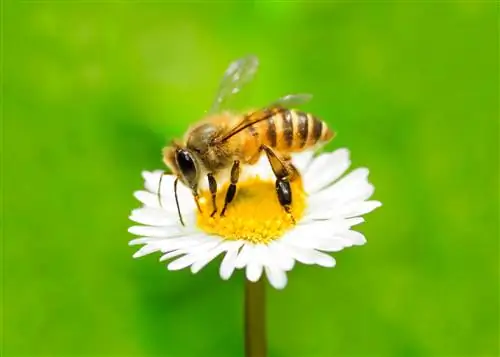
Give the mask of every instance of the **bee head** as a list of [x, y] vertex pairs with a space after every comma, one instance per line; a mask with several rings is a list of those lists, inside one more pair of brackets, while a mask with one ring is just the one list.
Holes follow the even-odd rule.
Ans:
[[183, 183], [194, 191], [197, 189], [199, 175], [199, 171], [196, 159], [190, 150], [179, 146], [175, 146], [164, 149], [164, 162]]

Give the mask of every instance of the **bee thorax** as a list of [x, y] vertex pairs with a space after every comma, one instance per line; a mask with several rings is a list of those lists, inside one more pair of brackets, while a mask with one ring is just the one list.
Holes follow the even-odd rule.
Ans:
[[218, 126], [211, 123], [205, 123], [194, 128], [190, 131], [186, 139], [186, 145], [189, 150], [194, 153], [199, 161], [207, 172], [215, 172], [232, 164], [231, 155], [230, 151], [225, 144], [214, 144], [214, 140], [220, 133], [220, 129]]
[[213, 125], [209, 124], [204, 124], [194, 128], [190, 131], [188, 135], [186, 144], [189, 149], [198, 153], [202, 153], [206, 152], [216, 136], [217, 136], [218, 132], [217, 128]]

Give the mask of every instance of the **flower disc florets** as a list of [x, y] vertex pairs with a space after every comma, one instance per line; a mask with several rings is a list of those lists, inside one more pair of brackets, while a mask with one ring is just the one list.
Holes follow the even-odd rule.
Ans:
[[[256, 244], [266, 244], [282, 236], [295, 225], [294, 221], [300, 220], [304, 214], [306, 203], [306, 194], [303, 189], [301, 181], [297, 180], [291, 183], [293, 199], [291, 209], [291, 215], [287, 213], [280, 204], [276, 195], [275, 184], [272, 180], [264, 180], [259, 177], [254, 177], [239, 183], [236, 198], [231, 202], [223, 218], [218, 213], [211, 217], [212, 205], [210, 192], [206, 190], [201, 192], [200, 205], [203, 211], [197, 214], [197, 224], [200, 229], [210, 234], [218, 235], [226, 240], [244, 240]], [[226, 189], [227, 191], [227, 183], [217, 192], [217, 207], [223, 207]]]

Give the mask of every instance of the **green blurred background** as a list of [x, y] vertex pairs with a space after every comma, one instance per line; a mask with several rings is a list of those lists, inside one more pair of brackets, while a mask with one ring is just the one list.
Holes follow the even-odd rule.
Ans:
[[183, 133], [188, 124], [200, 118], [210, 105], [221, 76], [229, 62], [250, 52], [259, 56], [262, 65], [256, 80], [238, 100], [248, 105], [263, 105], [289, 92], [311, 92], [316, 98], [304, 108], [324, 118], [339, 134], [327, 148], [349, 147], [354, 166], [369, 166], [377, 198], [385, 205], [371, 214], [359, 229], [367, 235], [368, 245], [334, 254], [339, 263], [333, 270], [299, 265], [291, 273], [285, 291], [268, 290], [269, 356], [495, 356], [499, 355], [498, 102], [498, 17], [496, 2], [316, 2], [178, 3], [167, 1], [5, 1], [3, 5], [3, 209], [3, 356], [242, 356], [242, 272], [226, 283], [218, 277], [218, 262], [194, 276], [188, 271], [168, 272], [155, 255], [133, 261], [127, 228], [129, 211], [138, 206], [131, 193], [142, 186], [141, 170], [162, 168], [161, 146]]

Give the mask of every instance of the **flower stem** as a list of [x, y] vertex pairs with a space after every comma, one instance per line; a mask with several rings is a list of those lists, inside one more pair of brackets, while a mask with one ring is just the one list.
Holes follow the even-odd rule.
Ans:
[[265, 279], [261, 278], [258, 282], [253, 283], [245, 279], [245, 357], [266, 357], [266, 334], [265, 283]]

